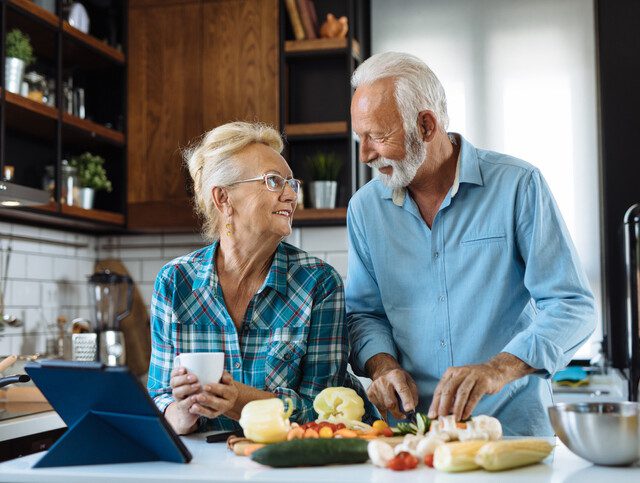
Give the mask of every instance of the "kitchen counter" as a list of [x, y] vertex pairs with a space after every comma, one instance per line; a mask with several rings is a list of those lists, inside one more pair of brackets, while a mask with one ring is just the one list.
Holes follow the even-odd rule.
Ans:
[[640, 466], [617, 468], [596, 466], [574, 455], [559, 441], [554, 453], [542, 464], [505, 472], [491, 473], [482, 471], [454, 474], [442, 473], [430, 468], [422, 467], [414, 471], [399, 472], [378, 468], [370, 464], [333, 466], [308, 468], [273, 469], [256, 463], [247, 458], [236, 456], [227, 449], [224, 443], [206, 444], [203, 435], [193, 435], [182, 438], [193, 455], [193, 460], [188, 465], [163, 462], [30, 469], [43, 453], [34, 454], [0, 464], [0, 482], [39, 482], [58, 483], [87, 482], [114, 482], [125, 483], [190, 481], [261, 482], [285, 482], [326, 483], [332, 481], [385, 483], [418, 481], [443, 483], [464, 481], [473, 483], [518, 481], [518, 483], [595, 483], [602, 482], [611, 483], [640, 482]]
[[19, 412], [35, 405], [45, 405], [48, 410], [34, 414], [30, 414], [0, 421], [0, 442], [6, 441], [14, 439], [54, 430], [64, 428], [65, 424], [55, 411], [51, 410], [50, 406], [46, 403], [0, 403], [0, 408], [4, 409], [8, 411]]

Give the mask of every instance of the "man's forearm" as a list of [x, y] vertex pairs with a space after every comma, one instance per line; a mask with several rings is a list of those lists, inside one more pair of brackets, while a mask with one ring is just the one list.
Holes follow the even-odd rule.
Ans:
[[365, 369], [366, 373], [370, 379], [374, 380], [383, 374], [390, 371], [401, 367], [397, 360], [392, 355], [385, 353], [380, 353], [368, 359], [365, 365]]
[[486, 363], [493, 368], [500, 371], [503, 375], [507, 382], [511, 382], [534, 372], [536, 370], [517, 357], [509, 353], [501, 352]]

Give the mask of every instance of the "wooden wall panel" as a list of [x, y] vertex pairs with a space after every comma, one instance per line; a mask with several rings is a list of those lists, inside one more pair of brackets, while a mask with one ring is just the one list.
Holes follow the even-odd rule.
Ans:
[[202, 6], [200, 1], [188, 3], [161, 3], [157, 6], [129, 9], [128, 84], [129, 99], [128, 106], [128, 203], [149, 201], [186, 198], [185, 179], [181, 161], [180, 148], [202, 133]]
[[216, 0], [204, 2], [204, 25], [202, 74], [203, 78], [203, 125], [205, 130], [233, 120], [262, 121], [278, 127], [278, 0]]

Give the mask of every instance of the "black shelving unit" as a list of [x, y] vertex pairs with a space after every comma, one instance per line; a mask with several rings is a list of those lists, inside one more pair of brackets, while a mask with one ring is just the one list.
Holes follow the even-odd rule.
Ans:
[[[285, 135], [285, 157], [290, 163], [295, 176], [303, 180], [306, 187], [312, 179], [307, 159], [318, 151], [334, 153], [343, 161], [338, 183], [338, 195], [336, 207], [343, 212], [350, 198], [356, 190], [370, 179], [370, 170], [358, 162], [358, 146], [352, 134], [350, 114], [350, 105], [352, 94], [350, 79], [353, 72], [361, 62], [370, 55], [370, 2], [366, 0], [318, 0], [314, 2], [320, 26], [328, 13], [333, 13], [336, 17], [345, 16], [349, 19], [349, 31], [346, 39], [295, 40], [284, 0], [280, 1], [280, 129]], [[313, 224], [344, 224], [344, 215], [334, 216], [327, 210], [325, 215], [306, 220], [301, 211], [297, 215], [296, 225]], [[305, 200], [309, 200], [308, 192], [305, 192]], [[307, 210], [310, 204], [306, 201]]]
[[[0, 80], [0, 167], [3, 174], [5, 165], [13, 165], [15, 174], [12, 183], [42, 190], [47, 166], [54, 166], [55, 192], [47, 206], [0, 210], [0, 218], [35, 220], [54, 226], [73, 227], [76, 219], [78, 229], [90, 227], [101, 229], [124, 227], [126, 210], [126, 56], [122, 49], [126, 44], [126, 19], [127, 5], [125, 0], [87, 0], [83, 2], [90, 18], [90, 33], [84, 33], [76, 29], [63, 19], [65, 2], [58, 0], [56, 13], [46, 11], [29, 0], [1, 0], [1, 37], [3, 46], [0, 64], [4, 73], [4, 40], [10, 29], [17, 28], [29, 35], [37, 59], [36, 64], [27, 68], [43, 74], [55, 81], [55, 102], [53, 106], [6, 91], [4, 74]], [[93, 210], [86, 210], [61, 203], [61, 161], [86, 151], [103, 156], [107, 161], [105, 168], [114, 188], [111, 193], [97, 192]], [[68, 111], [64, 101], [63, 83], [73, 77], [73, 87], [85, 89], [85, 110], [84, 119], [78, 112]], [[41, 219], [33, 217], [42, 213]]]

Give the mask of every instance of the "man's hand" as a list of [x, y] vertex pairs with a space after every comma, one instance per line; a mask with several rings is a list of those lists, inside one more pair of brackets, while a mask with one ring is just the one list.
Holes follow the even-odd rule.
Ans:
[[367, 391], [367, 396], [385, 418], [388, 410], [397, 420], [405, 417], [398, 406], [398, 398], [400, 398], [404, 411], [410, 411], [416, 408], [418, 400], [417, 386], [410, 375], [402, 369], [398, 362], [390, 354], [377, 354], [367, 361], [365, 369], [373, 381]]
[[448, 368], [436, 388], [431, 405], [429, 409], [428, 416], [433, 419], [442, 416], [453, 414], [457, 420], [470, 418], [474, 408], [485, 394], [496, 394], [508, 383], [535, 371], [520, 359], [508, 353], [500, 353], [488, 362], [483, 364]]

